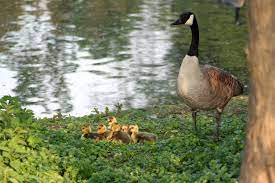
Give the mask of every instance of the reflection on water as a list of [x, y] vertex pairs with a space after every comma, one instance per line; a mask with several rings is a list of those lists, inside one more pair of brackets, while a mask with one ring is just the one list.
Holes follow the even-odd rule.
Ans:
[[23, 102], [38, 113], [44, 112], [48, 113], [61, 108], [63, 112], [70, 111], [72, 108], [71, 99], [66, 82], [65, 75], [68, 71], [67, 67], [69, 60], [73, 58], [71, 49], [74, 45], [63, 42], [58, 42], [52, 30], [55, 30], [55, 26], [51, 22], [51, 14], [48, 8], [48, 0], [42, 0], [32, 4], [28, 3], [21, 4], [21, 9], [22, 13], [17, 17], [16, 22], [17, 26], [21, 28], [17, 30], [8, 32], [2, 36], [1, 41], [5, 43], [3, 46], [5, 51], [1, 53], [1, 64], [7, 64], [10, 69], [16, 72], [14, 77], [16, 80], [16, 85], [13, 89], [13, 92], [21, 98]]
[[162, 103], [173, 102], [176, 97], [175, 90], [175, 80], [177, 73], [177, 69], [183, 49], [173, 48], [178, 45], [175, 39], [181, 33], [171, 29], [169, 25], [171, 21], [175, 17], [174, 6], [183, 3], [173, 0], [158, 0], [154, 1], [124, 0], [113, 1], [105, 0], [83, 1], [65, 0], [67, 1], [51, 0], [23, 1], [18, 0], [1, 1], [0, 14], [0, 72], [1, 96], [9, 94], [19, 96], [26, 106], [40, 116], [51, 114], [58, 111], [75, 115], [88, 114], [94, 106], [102, 109], [106, 106], [113, 106], [117, 103], [123, 103], [125, 107], [142, 107]]

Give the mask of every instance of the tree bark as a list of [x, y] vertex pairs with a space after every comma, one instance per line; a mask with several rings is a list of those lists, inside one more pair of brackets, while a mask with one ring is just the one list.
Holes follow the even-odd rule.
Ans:
[[242, 163], [240, 181], [242, 183], [275, 183], [275, 0], [249, 0], [249, 46], [248, 63], [250, 71], [250, 79], [251, 89], [249, 99], [249, 119], [247, 129], [245, 155]]

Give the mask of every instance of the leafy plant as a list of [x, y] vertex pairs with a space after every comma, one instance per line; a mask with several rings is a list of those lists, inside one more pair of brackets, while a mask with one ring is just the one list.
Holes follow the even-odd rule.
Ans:
[[120, 114], [122, 110], [123, 104], [119, 103], [117, 103], [116, 105], [115, 103], [116, 111], [116, 115], [119, 115]]
[[4, 130], [2, 129], [9, 127], [18, 123], [28, 123], [32, 122], [33, 118], [33, 112], [30, 110], [23, 108], [17, 97], [5, 96], [0, 99], [0, 129]]

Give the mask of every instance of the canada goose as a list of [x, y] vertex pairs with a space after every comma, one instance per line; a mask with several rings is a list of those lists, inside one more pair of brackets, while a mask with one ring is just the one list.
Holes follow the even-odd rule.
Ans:
[[239, 20], [240, 8], [244, 5], [245, 1], [246, 0], [217, 0], [221, 3], [228, 4], [233, 6], [235, 9], [235, 22], [238, 26], [240, 24]]
[[112, 127], [111, 131], [108, 137], [107, 136], [107, 140], [112, 141], [118, 142], [126, 144], [129, 144], [131, 142], [131, 138], [128, 133], [121, 131], [121, 126], [117, 124], [114, 124]]
[[88, 138], [98, 140], [102, 138], [102, 135], [101, 135], [97, 133], [92, 133], [91, 126], [89, 125], [84, 125], [81, 130], [82, 132], [82, 134], [81, 138]]
[[101, 135], [102, 137], [103, 138], [99, 140], [101, 140], [105, 139], [109, 136], [111, 132], [108, 130], [107, 129], [105, 125], [103, 124], [99, 124], [97, 130], [97, 134]]
[[129, 134], [129, 125], [122, 125], [121, 129], [124, 133], [125, 132]]
[[117, 124], [117, 121], [115, 117], [113, 116], [109, 116], [108, 119], [109, 129], [111, 129], [114, 124]]
[[231, 98], [235, 96], [239, 95], [243, 93], [243, 86], [241, 82], [236, 79], [236, 77], [221, 69], [208, 65], [200, 65], [198, 58], [199, 34], [199, 30], [197, 20], [195, 14], [191, 12], [186, 12], [181, 14], [178, 20], [170, 25], [178, 25], [183, 24], [191, 27], [192, 35], [192, 39], [191, 44], [189, 50], [187, 54], [183, 59], [179, 72], [177, 80], [177, 93], [190, 108], [192, 112], [192, 116], [194, 123], [195, 130], [197, 130], [196, 123], [196, 115], [198, 110], [216, 110], [216, 134], [219, 138], [219, 131], [221, 116], [224, 108]]
[[133, 143], [142, 142], [146, 142], [144, 141], [151, 142], [156, 142], [157, 138], [158, 137], [154, 134], [146, 132], [139, 132], [139, 128], [138, 125], [130, 125], [129, 128], [129, 130], [131, 134], [131, 138], [133, 142]]

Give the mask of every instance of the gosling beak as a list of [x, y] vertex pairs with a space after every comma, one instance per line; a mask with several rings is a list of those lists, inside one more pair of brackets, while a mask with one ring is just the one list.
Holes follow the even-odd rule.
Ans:
[[176, 25], [182, 24], [180, 20], [181, 19], [177, 19], [176, 21], [171, 24], [171, 26]]

